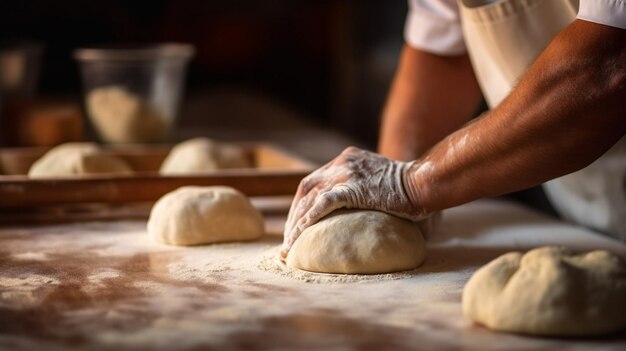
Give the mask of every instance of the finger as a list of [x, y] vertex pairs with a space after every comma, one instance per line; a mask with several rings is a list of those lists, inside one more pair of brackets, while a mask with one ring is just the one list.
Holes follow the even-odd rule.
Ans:
[[288, 240], [284, 241], [283, 249], [287, 254], [293, 244], [305, 229], [316, 223], [321, 219], [336, 209], [344, 207], [347, 205], [347, 195], [345, 191], [341, 189], [333, 189], [322, 194], [316, 198], [314, 203], [309, 208], [299, 219], [288, 234]]
[[305, 196], [313, 189], [317, 188], [321, 188], [324, 182], [328, 181], [327, 169], [332, 165], [330, 163], [323, 166], [312, 172], [302, 179], [299, 184], [295, 194], [293, 203], [297, 203], [301, 198]]
[[359, 148], [355, 146], [348, 146], [342, 151], [340, 155], [343, 156], [349, 155], [362, 154], [365, 150]]
[[294, 231], [295, 225], [298, 220], [306, 213], [313, 204], [319, 192], [319, 189], [312, 189], [308, 194], [300, 199], [297, 203], [294, 201], [290, 210], [287, 221], [285, 225], [283, 241], [283, 250], [288, 251], [292, 244], [295, 240], [291, 236]]
[[299, 231], [297, 229], [297, 224], [309, 210], [313, 205], [318, 193], [317, 191], [313, 192], [310, 192], [307, 197], [302, 198], [300, 202], [297, 207], [293, 208], [290, 212], [291, 216], [291, 221], [286, 225], [284, 233], [282, 249], [281, 256], [282, 254], [285, 258], [288, 253], [291, 247], [297, 238], [293, 235], [299, 235]]
[[292, 202], [289, 212], [287, 221], [286, 223], [285, 232], [288, 232], [287, 229], [291, 228], [294, 224], [300, 217], [304, 213], [309, 209], [312, 204], [319, 191], [318, 189], [313, 189], [307, 193], [307, 194]]
[[343, 188], [336, 187], [332, 190], [324, 193], [319, 196], [305, 217], [309, 220], [302, 224], [305, 228], [314, 224], [333, 211], [342, 207], [346, 207], [347, 203], [347, 197]]
[[294, 198], [291, 204], [286, 223], [286, 228], [292, 225], [293, 218], [295, 210], [299, 205], [303, 197], [307, 196], [308, 193], [319, 183], [320, 177], [318, 176], [319, 170], [313, 172], [301, 180], [296, 191]]
[[302, 199], [298, 207], [293, 210], [290, 214], [292, 215], [289, 223], [285, 228], [283, 244], [283, 250], [288, 252], [293, 244], [300, 235], [304, 229], [312, 225], [335, 209], [343, 207], [348, 207], [350, 198], [349, 194], [350, 192], [348, 187], [344, 185], [335, 185], [329, 190], [319, 191], [314, 195], [312, 191], [307, 197]]

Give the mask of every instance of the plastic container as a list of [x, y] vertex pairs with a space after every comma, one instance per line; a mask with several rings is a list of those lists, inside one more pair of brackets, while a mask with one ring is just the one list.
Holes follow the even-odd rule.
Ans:
[[194, 52], [193, 46], [184, 44], [161, 44], [154, 45], [115, 47], [97, 47], [76, 49], [74, 56], [79, 62], [84, 88], [84, 99], [87, 115], [93, 127], [103, 141], [111, 143], [144, 143], [165, 141], [175, 121], [179, 105], [183, 92], [187, 64]]

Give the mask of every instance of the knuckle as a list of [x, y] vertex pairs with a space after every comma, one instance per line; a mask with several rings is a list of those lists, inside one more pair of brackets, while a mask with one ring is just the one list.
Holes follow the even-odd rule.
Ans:
[[316, 186], [316, 178], [311, 175], [308, 176], [301, 180], [298, 187], [298, 193], [302, 194], [303, 195], [309, 192], [310, 192], [310, 190]]
[[342, 161], [348, 159], [350, 159], [354, 157], [354, 155], [358, 153], [359, 149], [353, 146], [349, 146], [343, 150], [335, 160], [336, 162], [338, 161]]
[[313, 173], [310, 173], [301, 180], [300, 184], [305, 184], [310, 183], [314, 180], [316, 176], [316, 172], [311, 172]]
[[342, 154], [350, 154], [358, 152], [360, 149], [354, 146], [349, 146], [343, 150]]
[[334, 199], [333, 191], [331, 190], [321, 196], [319, 198], [317, 202], [319, 204], [326, 204], [333, 201], [331, 200]]
[[335, 193], [329, 192], [324, 194], [323, 194], [318, 201], [318, 206], [321, 207], [326, 208], [333, 204], [336, 197]]

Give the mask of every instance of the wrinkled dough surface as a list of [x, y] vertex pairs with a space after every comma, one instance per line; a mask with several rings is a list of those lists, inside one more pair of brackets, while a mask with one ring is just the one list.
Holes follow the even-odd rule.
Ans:
[[165, 195], [155, 203], [151, 211], [147, 227], [149, 234], [153, 240], [161, 243], [173, 245], [195, 245], [225, 242], [253, 240], [262, 236], [264, 232], [264, 221], [260, 212], [255, 208], [244, 194], [230, 187], [222, 186], [199, 187], [195, 186], [186, 186], [177, 189]]
[[119, 158], [102, 153], [98, 146], [94, 143], [66, 143], [55, 147], [50, 150], [34, 163], [30, 168], [28, 174], [32, 178], [42, 178], [86, 174], [111, 173], [132, 173], [132, 168], [125, 161]]
[[425, 254], [424, 240], [416, 224], [410, 221], [378, 211], [358, 210], [347, 210], [343, 209], [335, 211], [304, 231], [294, 244], [287, 257], [286, 262], [288, 266], [315, 272], [328, 273], [375, 274], [401, 271], [416, 268], [423, 262]]
[[525, 254], [517, 252], [508, 253], [496, 259], [479, 269], [466, 284], [463, 294], [463, 311], [467, 317], [494, 330], [542, 335], [593, 335], [613, 332], [626, 328], [626, 267], [620, 258], [608, 252], [599, 250], [577, 255], [562, 247], [545, 247], [532, 250]]

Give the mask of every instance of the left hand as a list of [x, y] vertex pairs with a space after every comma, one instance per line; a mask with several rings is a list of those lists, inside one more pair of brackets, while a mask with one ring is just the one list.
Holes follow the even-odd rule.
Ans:
[[303, 179], [299, 186], [289, 212], [286, 224], [281, 255], [283, 259], [303, 230], [312, 225], [331, 212], [339, 208], [355, 208], [377, 210], [415, 221], [421, 220], [427, 217], [426, 211], [417, 207], [407, 194], [405, 183], [408, 171], [412, 163], [391, 160], [380, 155], [353, 147], [348, 147], [339, 156]]

